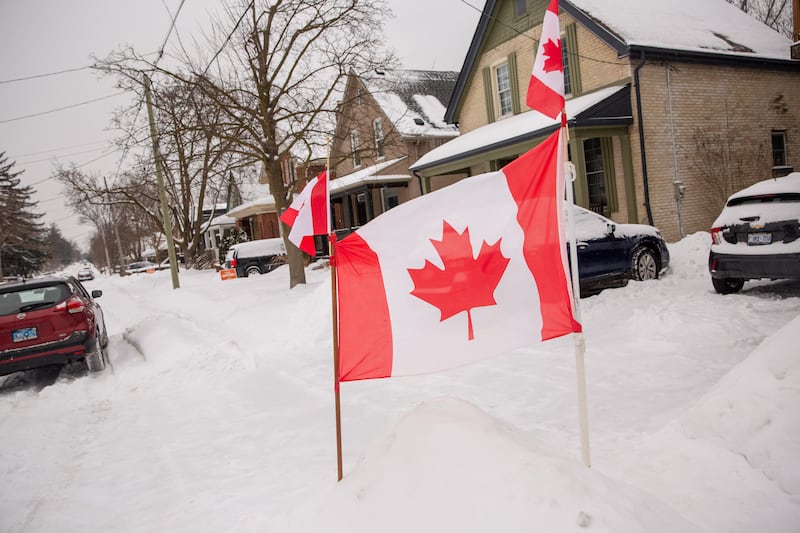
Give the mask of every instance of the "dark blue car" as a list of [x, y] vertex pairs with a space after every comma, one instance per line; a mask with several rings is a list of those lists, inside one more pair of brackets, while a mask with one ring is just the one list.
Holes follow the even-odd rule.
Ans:
[[618, 224], [598, 214], [580, 207], [575, 207], [575, 228], [577, 243], [581, 296], [588, 296], [599, 293], [602, 289], [625, 286], [629, 280], [646, 280], [657, 279], [669, 266], [669, 253], [665, 242], [659, 231], [652, 226], [637, 224]]

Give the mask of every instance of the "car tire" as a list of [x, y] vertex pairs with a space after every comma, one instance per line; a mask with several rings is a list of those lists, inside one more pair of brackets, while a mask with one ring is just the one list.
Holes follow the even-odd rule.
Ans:
[[95, 373], [103, 371], [105, 369], [106, 363], [105, 358], [103, 352], [105, 350], [97, 348], [98, 350], [87, 355], [85, 359], [88, 370], [91, 373]]
[[246, 278], [252, 275], [259, 275], [262, 273], [259, 267], [257, 266], [249, 266], [245, 271]]
[[657, 279], [659, 273], [658, 260], [655, 253], [649, 248], [641, 246], [635, 250], [632, 256], [631, 265], [632, 279], [639, 281]]
[[722, 294], [730, 294], [735, 293], [741, 290], [744, 284], [744, 280], [737, 278], [712, 278], [712, 283], [717, 293]]

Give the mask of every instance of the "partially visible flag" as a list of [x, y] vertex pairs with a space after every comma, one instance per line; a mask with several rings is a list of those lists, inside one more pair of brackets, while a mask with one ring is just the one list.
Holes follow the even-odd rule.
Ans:
[[323, 172], [308, 182], [300, 193], [294, 199], [291, 204], [279, 219], [291, 227], [288, 237], [289, 241], [308, 254], [313, 256], [316, 252], [313, 235], [327, 235], [330, 231], [328, 184], [327, 170]]
[[582, 330], [573, 313], [564, 234], [562, 227], [564, 187], [561, 138], [559, 130], [542, 143], [497, 172], [471, 177], [391, 209], [336, 244], [335, 254], [338, 291], [339, 379], [345, 381], [427, 373], [454, 367], [545, 340]]
[[564, 76], [558, 12], [558, 0], [551, 0], [544, 16], [541, 35], [526, 98], [526, 105], [552, 118], [556, 118], [564, 107], [565, 100], [564, 93]]

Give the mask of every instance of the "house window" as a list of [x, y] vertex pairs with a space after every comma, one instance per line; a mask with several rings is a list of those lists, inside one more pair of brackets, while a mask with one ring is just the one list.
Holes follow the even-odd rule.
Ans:
[[604, 165], [601, 138], [593, 138], [583, 140], [585, 166], [588, 189], [588, 193], [589, 209], [598, 213], [604, 214], [608, 204], [606, 192], [606, 175]]
[[512, 95], [509, 71], [509, 67], [507, 63], [495, 67], [495, 77], [498, 100], [499, 114], [501, 116], [511, 115], [513, 111]]
[[382, 189], [383, 211], [387, 211], [396, 206], [399, 205], [399, 198], [398, 191], [393, 188], [386, 188]]
[[514, 13], [516, 17], [520, 17], [526, 14], [527, 10], [527, 0], [514, 0]]
[[358, 105], [362, 105], [363, 103], [363, 91], [360, 87], [358, 90], [357, 88], [357, 103]]
[[359, 136], [357, 130], [352, 130], [350, 136], [353, 164], [355, 168], [361, 165], [361, 161], [359, 151], [358, 149], [359, 145]]
[[384, 135], [383, 131], [382, 122], [380, 118], [376, 118], [373, 122], [374, 138], [376, 154], [377, 158], [381, 158], [385, 156], [384, 143]]
[[786, 142], [785, 131], [772, 131], [771, 135], [772, 143], [773, 167], [783, 167], [787, 165]]

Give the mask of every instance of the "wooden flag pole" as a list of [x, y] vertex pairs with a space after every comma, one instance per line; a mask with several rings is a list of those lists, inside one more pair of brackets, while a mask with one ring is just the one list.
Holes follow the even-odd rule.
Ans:
[[331, 276], [332, 298], [333, 350], [334, 372], [335, 414], [337, 456], [338, 481], [341, 481], [343, 477], [342, 454], [341, 422], [340, 386], [339, 375], [338, 320], [338, 308], [335, 252], [336, 233], [330, 232], [329, 236], [329, 252]]
[[334, 376], [335, 410], [336, 443], [337, 455], [337, 481], [341, 481], [343, 477], [342, 444], [341, 431], [341, 413], [340, 390], [338, 331], [338, 299], [335, 252], [336, 244], [336, 235], [332, 229], [330, 202], [330, 163], [331, 137], [326, 139], [327, 150], [325, 179], [326, 183], [326, 196], [329, 263], [331, 274], [332, 329]]
[[[565, 180], [568, 205], [568, 223], [570, 238], [571, 275], [573, 291], [573, 310], [575, 319], [581, 323], [580, 303], [580, 284], [578, 267], [577, 244], [575, 236], [574, 203], [573, 183], [575, 179], [575, 171], [572, 163], [567, 163], [567, 148], [569, 140], [569, 131], [567, 126], [566, 111], [562, 109], [562, 134], [565, 166], [569, 169], [569, 179]], [[587, 467], [591, 467], [588, 425], [588, 414], [585, 369], [585, 337], [581, 332], [572, 334], [575, 348], [577, 390], [579, 414], [579, 422], [582, 460]]]

